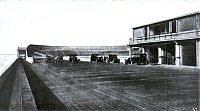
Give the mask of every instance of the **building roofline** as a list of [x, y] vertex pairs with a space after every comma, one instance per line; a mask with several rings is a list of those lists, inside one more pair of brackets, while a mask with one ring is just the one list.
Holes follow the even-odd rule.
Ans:
[[175, 17], [173, 18], [160, 21], [151, 23], [149, 24], [138, 26], [131, 29], [136, 29], [140, 28], [151, 25], [156, 24], [167, 21], [170, 21], [182, 18], [194, 15], [198, 14], [199, 16], [200, 12], [198, 11], [196, 12], [195, 12], [187, 14], [180, 16]]
[[24, 47], [18, 47], [18, 50], [26, 50], [28, 48]]

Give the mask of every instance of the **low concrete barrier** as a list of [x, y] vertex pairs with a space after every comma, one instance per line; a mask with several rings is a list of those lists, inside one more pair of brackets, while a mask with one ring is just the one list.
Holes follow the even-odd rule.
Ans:
[[17, 59], [6, 71], [1, 77], [0, 80], [0, 110], [5, 111], [9, 111], [7, 110], [14, 111], [37, 111], [37, 107], [34, 99], [33, 96], [31, 89], [22, 65], [22, 59]]
[[25, 72], [27, 76], [28, 80], [30, 84], [30, 86], [32, 90], [33, 95], [35, 99], [36, 105], [37, 103], [38, 110], [57, 110], [62, 111], [62, 110], [64, 111], [68, 109], [65, 106], [56, 96], [44, 83], [31, 68], [29, 65], [29, 63], [25, 62], [23, 63], [25, 71]]
[[18, 60], [16, 60], [2, 75], [0, 79], [0, 110], [9, 110], [10, 102], [12, 93], [15, 80], [16, 76], [16, 71], [18, 63]]
[[22, 60], [19, 60], [17, 71], [17, 73], [14, 87], [13, 88], [12, 96], [11, 98], [9, 110], [11, 111], [15, 110], [13, 111], [37, 111], [37, 107], [31, 90], [29, 83], [27, 78], [22, 64]]

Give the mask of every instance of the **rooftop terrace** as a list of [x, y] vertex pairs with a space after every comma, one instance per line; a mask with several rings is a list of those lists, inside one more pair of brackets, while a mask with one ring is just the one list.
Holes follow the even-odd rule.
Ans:
[[147, 66], [139, 65], [141, 66], [117, 64], [110, 64], [104, 63], [100, 64], [87, 62], [71, 63], [66, 62], [62, 64], [49, 63], [31, 64], [19, 58], [2, 76], [0, 79], [0, 110], [5, 110], [17, 108], [25, 111], [31, 109], [35, 111], [40, 110], [103, 110], [108, 111], [117, 110], [122, 111], [126, 110], [131, 111], [170, 111], [174, 110], [181, 111], [189, 111], [199, 107], [199, 69], [193, 67], [159, 66]]

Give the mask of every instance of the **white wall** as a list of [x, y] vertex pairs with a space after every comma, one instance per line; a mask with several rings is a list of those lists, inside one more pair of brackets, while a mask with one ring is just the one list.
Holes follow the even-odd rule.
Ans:
[[0, 55], [0, 76], [8, 69], [17, 58], [17, 55]]

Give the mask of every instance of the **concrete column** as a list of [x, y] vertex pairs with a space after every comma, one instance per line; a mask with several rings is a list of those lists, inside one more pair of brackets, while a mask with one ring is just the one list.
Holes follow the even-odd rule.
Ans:
[[171, 34], [172, 30], [172, 22], [170, 20], [169, 25], [169, 31]]
[[176, 20], [176, 32], [178, 33], [179, 32], [179, 28], [181, 24], [178, 24], [178, 20]]
[[132, 53], [132, 48], [133, 47], [129, 46], [129, 57], [131, 57]]
[[175, 65], [178, 65], [176, 66], [182, 65], [182, 46], [178, 44], [176, 44], [175, 47]]
[[164, 60], [163, 62], [164, 52], [162, 49], [162, 48], [159, 47], [158, 50], [158, 64], [163, 64]]
[[17, 49], [17, 58], [19, 58], [19, 49]]
[[142, 54], [146, 53], [145, 48], [142, 47], [141, 50], [142, 48]]
[[195, 21], [196, 25], [195, 23], [196, 28], [195, 26], [196, 30], [196, 36], [199, 36], [199, 32], [198, 34], [199, 28], [199, 21], [200, 23], [199, 19], [199, 15], [196, 15], [196, 23]]
[[145, 37], [149, 39], [149, 26], [147, 26], [147, 37]]
[[145, 48], [145, 54], [147, 54], [147, 59], [150, 63], [150, 49], [149, 48]]
[[200, 40], [196, 40], [196, 64], [199, 69], [200, 67]]

